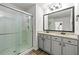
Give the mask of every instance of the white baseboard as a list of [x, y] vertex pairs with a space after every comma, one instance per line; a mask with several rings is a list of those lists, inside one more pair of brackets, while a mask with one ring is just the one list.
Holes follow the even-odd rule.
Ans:
[[37, 45], [35, 48], [34, 46], [34, 50], [38, 50], [38, 49]]

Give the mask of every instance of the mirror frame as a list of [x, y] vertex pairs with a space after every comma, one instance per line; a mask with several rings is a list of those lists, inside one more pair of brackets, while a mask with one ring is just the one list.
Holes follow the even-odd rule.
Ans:
[[[75, 15], [74, 6], [64, 9], [54, 12], [53, 12], [46, 14], [43, 15], [43, 31], [51, 31], [64, 32], [74, 32], [75, 31], [74, 27], [75, 29], [75, 19], [74, 21], [75, 17], [74, 13]], [[67, 9], [72, 9], [72, 31], [59, 30], [46, 30], [44, 26], [44, 19], [45, 21], [44, 16], [49, 15], [55, 13], [66, 10], [69, 10]]]

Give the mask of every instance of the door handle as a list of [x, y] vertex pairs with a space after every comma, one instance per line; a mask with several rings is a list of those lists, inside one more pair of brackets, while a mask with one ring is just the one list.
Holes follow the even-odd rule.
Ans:
[[16, 51], [13, 51], [14, 54]]
[[27, 27], [29, 31], [29, 24]]

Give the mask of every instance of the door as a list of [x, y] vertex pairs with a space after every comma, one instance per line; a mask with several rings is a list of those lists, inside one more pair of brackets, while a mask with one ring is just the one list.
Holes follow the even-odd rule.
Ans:
[[[26, 49], [32, 48], [32, 17], [25, 14], [23, 15], [23, 20], [22, 20], [22, 39], [21, 40], [22, 40], [22, 48], [21, 49], [25, 51]], [[23, 49], [22, 49], [23, 48]]]
[[57, 55], [61, 55], [61, 42], [55, 41], [52, 40], [52, 54]]
[[50, 48], [51, 40], [49, 39], [44, 39], [44, 50], [49, 53], [50, 53], [50, 50], [51, 46]]
[[7, 8], [1, 5], [0, 6], [0, 54], [4, 54], [2, 55], [7, 54], [8, 56], [8, 54], [12, 55], [11, 54], [13, 55], [18, 54], [32, 47], [32, 27], [31, 16], [29, 16], [23, 13], [18, 12], [12, 9]]
[[18, 47], [17, 45], [18, 49], [17, 47], [18, 53], [18, 54], [32, 47], [32, 20], [31, 16], [25, 15], [27, 14], [19, 13], [19, 21], [18, 25], [19, 23], [18, 28], [19, 32], [17, 41], [18, 43]]
[[44, 47], [43, 43], [44, 44], [43, 38], [42, 37], [38, 37], [38, 47], [43, 50], [43, 45]]
[[68, 44], [64, 44], [63, 49], [63, 55], [77, 55], [77, 46], [72, 45]]
[[18, 16], [17, 18], [18, 12], [15, 11], [8, 8], [4, 7], [0, 5], [0, 54], [3, 55], [10, 55], [8, 54], [12, 55], [10, 54], [14, 55], [12, 54], [17, 54], [16, 50], [17, 46], [16, 48], [16, 43], [17, 41], [16, 42], [17, 38], [17, 32], [18, 34], [17, 26], [17, 22], [18, 24], [17, 20]]

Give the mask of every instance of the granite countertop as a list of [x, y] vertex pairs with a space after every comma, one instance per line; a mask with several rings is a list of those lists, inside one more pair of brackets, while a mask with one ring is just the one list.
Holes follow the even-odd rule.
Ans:
[[65, 37], [67, 38], [78, 39], [77, 35], [73, 34], [66, 33], [65, 35], [64, 35], [60, 33], [55, 32], [53, 33], [49, 33], [43, 32], [39, 32], [37, 33], [44, 34], [56, 36]]

